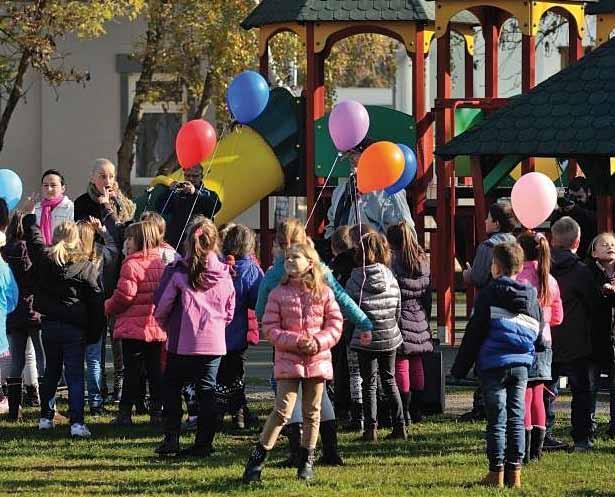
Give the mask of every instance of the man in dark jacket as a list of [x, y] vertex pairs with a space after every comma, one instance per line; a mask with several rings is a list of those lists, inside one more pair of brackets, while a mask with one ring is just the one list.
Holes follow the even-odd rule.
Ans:
[[597, 234], [597, 221], [595, 207], [592, 201], [590, 188], [586, 178], [578, 177], [570, 181], [566, 195], [562, 198], [558, 200], [558, 208], [553, 214], [551, 218], [551, 223], [553, 224], [564, 216], [572, 217], [579, 225], [581, 230], [580, 244], [576, 254], [583, 260], [588, 254], [588, 249], [591, 242]]
[[167, 242], [181, 252], [183, 252], [181, 241], [185, 238], [186, 229], [191, 220], [198, 215], [203, 215], [210, 219], [214, 218], [215, 214], [221, 209], [221, 201], [216, 193], [204, 187], [203, 183], [203, 170], [200, 164], [184, 171], [185, 181], [174, 185], [170, 188], [168, 194], [161, 197], [156, 210], [163, 214], [168, 212], [174, 222], [167, 225], [166, 238]]
[[489, 461], [489, 473], [485, 480], [486, 485], [503, 487], [505, 460], [509, 485], [520, 486], [521, 463], [525, 452], [524, 403], [529, 367], [533, 364], [535, 347], [542, 347], [542, 314], [534, 287], [514, 280], [523, 265], [523, 252], [517, 242], [500, 244], [494, 248], [492, 270], [493, 280], [479, 293], [460, 348], [451, 371], [453, 377], [464, 378], [475, 363], [484, 397], [487, 420], [487, 453]]
[[591, 336], [592, 322], [596, 303], [600, 297], [593, 281], [592, 273], [576, 254], [581, 238], [581, 231], [578, 223], [570, 217], [563, 217], [552, 225], [552, 256], [551, 273], [557, 280], [560, 290], [564, 311], [564, 317], [561, 324], [552, 328], [553, 353], [552, 382], [545, 387], [545, 405], [547, 417], [547, 435], [544, 448], [561, 448], [562, 444], [553, 437], [552, 430], [555, 419], [554, 405], [560, 376], [567, 376], [569, 381], [572, 394], [571, 415], [572, 431], [571, 433], [576, 451], [585, 451], [592, 448], [591, 436], [592, 426], [591, 411], [592, 397], [595, 386]]

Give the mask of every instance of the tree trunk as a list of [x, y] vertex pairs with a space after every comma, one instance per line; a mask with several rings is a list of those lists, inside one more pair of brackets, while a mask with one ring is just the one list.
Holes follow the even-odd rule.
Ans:
[[27, 71], [31, 57], [29, 51], [24, 51], [19, 62], [14, 82], [5, 107], [0, 120], [0, 151], [3, 150], [6, 132], [7, 132], [9, 123], [19, 101], [22, 97], [24, 93], [23, 86], [24, 77]]
[[131, 172], [134, 162], [134, 149], [137, 137], [138, 128], [142, 120], [141, 112], [152, 83], [157, 68], [158, 54], [160, 44], [166, 25], [166, 17], [165, 6], [168, 2], [159, 2], [158, 12], [152, 13], [148, 23], [146, 38], [146, 43], [140, 76], [136, 84], [135, 94], [120, 146], [117, 153], [118, 165], [118, 180], [120, 187], [127, 195], [131, 195], [131, 184], [130, 180]]
[[205, 76], [203, 90], [201, 94], [200, 98], [197, 104], [193, 107], [190, 115], [188, 120], [198, 119], [202, 118], [211, 102], [212, 97], [213, 77], [213, 73], [209, 67]]

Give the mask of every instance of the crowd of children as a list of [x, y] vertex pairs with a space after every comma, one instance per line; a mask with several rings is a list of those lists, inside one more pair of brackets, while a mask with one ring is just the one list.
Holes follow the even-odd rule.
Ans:
[[[374, 443], [387, 416], [392, 430], [385, 439], [406, 439], [409, 424], [421, 421], [425, 375], [422, 357], [433, 350], [430, 325], [432, 287], [429, 260], [412, 227], [404, 219], [390, 225], [384, 234], [365, 224], [338, 227], [332, 237], [330, 267], [322, 261], [300, 220], [288, 218], [276, 228], [274, 264], [263, 274], [256, 257], [256, 236], [246, 225], [229, 225], [220, 230], [204, 215], [189, 221], [181, 254], [165, 242], [166, 222], [157, 212], [145, 212], [133, 221], [134, 205], [118, 190], [111, 162], [96, 161], [88, 192], [73, 205], [66, 196], [62, 173], [51, 169], [42, 176], [42, 202], [31, 200], [10, 216], [0, 199], [0, 356], [11, 356], [0, 364], [7, 387], [10, 420], [19, 420], [22, 400], [22, 378], [29, 346], [40, 378], [40, 430], [54, 429], [57, 418], [55, 402], [58, 385], [63, 380], [68, 388], [70, 434], [75, 437], [91, 436], [85, 422], [85, 391], [92, 416], [105, 412], [104, 354], [108, 331], [121, 350], [123, 382], [115, 424], [129, 427], [147, 389], [151, 424], [161, 426], [165, 436], [155, 451], [161, 456], [208, 457], [225, 413], [230, 413], [239, 429], [251, 420], [244, 391], [248, 344], [258, 343], [258, 328], [250, 313], [255, 310], [262, 336], [272, 344], [275, 405], [245, 466], [244, 482], [259, 480], [269, 453], [284, 429], [291, 443], [288, 464], [297, 468], [298, 479], [313, 479], [317, 439], [321, 436], [324, 464], [343, 465], [337, 446], [337, 419], [361, 434], [363, 441]], [[596, 386], [601, 372], [609, 374], [611, 394], [611, 435], [615, 435], [615, 382], [612, 311], [615, 304], [615, 237], [608, 232], [597, 236], [589, 246], [587, 265], [575, 255], [581, 239], [579, 224], [566, 216], [551, 226], [551, 242], [542, 234], [526, 230], [514, 237], [511, 206], [500, 202], [491, 207], [485, 224], [490, 238], [480, 246], [473, 266], [466, 269], [464, 280], [480, 289], [451, 374], [463, 378], [475, 367], [487, 416], [488, 485], [519, 487], [522, 464], [541, 457], [543, 445], [553, 446], [554, 401], [560, 376], [568, 376], [572, 392], [572, 436], [576, 450], [591, 450], [595, 433]], [[193, 446], [181, 450], [182, 393], [195, 393], [186, 406], [197, 431]]]

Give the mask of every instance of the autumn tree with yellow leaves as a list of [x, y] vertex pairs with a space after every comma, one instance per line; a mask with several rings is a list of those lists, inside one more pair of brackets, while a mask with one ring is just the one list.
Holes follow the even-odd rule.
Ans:
[[89, 74], [74, 67], [65, 65], [65, 55], [59, 47], [62, 39], [68, 34], [83, 38], [97, 38], [105, 35], [105, 22], [119, 17], [134, 19], [143, 6], [143, 0], [92, 0], [87, 2], [79, 1], [36, 0], [32, 1], [1, 1], [0, 8], [0, 97], [3, 103], [0, 119], [0, 152], [3, 148], [5, 136], [18, 103], [26, 94], [25, 79], [29, 72], [39, 73], [43, 80], [54, 88], [66, 82], [86, 82], [89, 78]]

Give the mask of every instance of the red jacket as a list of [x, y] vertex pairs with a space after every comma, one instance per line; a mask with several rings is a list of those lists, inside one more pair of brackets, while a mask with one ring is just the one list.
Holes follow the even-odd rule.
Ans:
[[[307, 291], [292, 282], [277, 287], [270, 293], [263, 318], [263, 328], [265, 336], [275, 347], [274, 375], [276, 379], [319, 378], [329, 380], [333, 378], [332, 358], [330, 350], [340, 339], [343, 320], [340, 309], [330, 288], [325, 285], [321, 299], [315, 300]], [[318, 345], [318, 352], [313, 355], [306, 355], [297, 348], [298, 340], [307, 335], [312, 336]]]
[[114, 332], [114, 339], [128, 339], [139, 340], [147, 342], [166, 341], [166, 333], [154, 317], [154, 293], [158, 287], [166, 266], [158, 249], [146, 252], [141, 251], [132, 254], [125, 259], [122, 265], [119, 281], [113, 295], [105, 303], [105, 314], [117, 316]]

